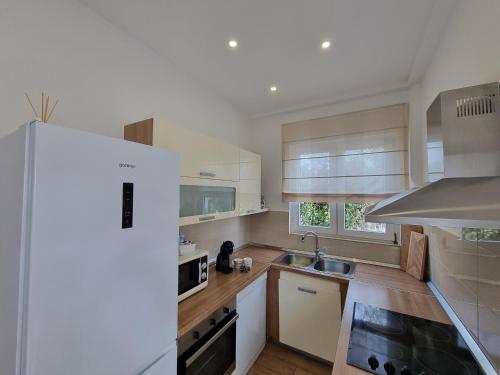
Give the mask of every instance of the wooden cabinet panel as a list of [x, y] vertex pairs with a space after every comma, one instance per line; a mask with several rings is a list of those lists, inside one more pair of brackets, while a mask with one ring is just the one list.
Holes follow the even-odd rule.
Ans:
[[271, 268], [268, 273], [267, 288], [267, 300], [266, 313], [267, 317], [266, 319], [267, 325], [266, 330], [267, 338], [278, 343], [279, 339], [279, 284], [280, 270], [273, 268]]

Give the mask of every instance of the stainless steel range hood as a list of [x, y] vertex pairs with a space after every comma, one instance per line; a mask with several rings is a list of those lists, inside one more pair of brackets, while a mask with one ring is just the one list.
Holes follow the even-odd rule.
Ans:
[[499, 83], [489, 84], [442, 92], [427, 110], [427, 147], [429, 184], [394, 196], [382, 201], [371, 207], [366, 216], [366, 220], [372, 222], [489, 228], [500, 229], [500, 116]]

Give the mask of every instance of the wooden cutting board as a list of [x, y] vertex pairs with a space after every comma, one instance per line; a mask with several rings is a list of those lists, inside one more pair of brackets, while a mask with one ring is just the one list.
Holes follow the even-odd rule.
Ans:
[[413, 231], [410, 235], [410, 240], [408, 257], [407, 266], [407, 272], [418, 280], [422, 280], [424, 275], [425, 268], [426, 252], [427, 239], [425, 234], [418, 233]]
[[400, 266], [401, 270], [406, 271], [407, 269], [407, 264], [410, 242], [410, 236], [411, 232], [423, 233], [423, 227], [416, 225], [402, 225], [401, 251]]

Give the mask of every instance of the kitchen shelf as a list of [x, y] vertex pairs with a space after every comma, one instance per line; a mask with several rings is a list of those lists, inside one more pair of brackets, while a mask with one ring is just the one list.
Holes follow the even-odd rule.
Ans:
[[258, 209], [245, 212], [242, 212], [238, 215], [241, 216], [246, 216], [251, 215], [258, 214], [262, 213], [267, 212], [271, 209], [267, 208], [260, 208], [262, 209]]

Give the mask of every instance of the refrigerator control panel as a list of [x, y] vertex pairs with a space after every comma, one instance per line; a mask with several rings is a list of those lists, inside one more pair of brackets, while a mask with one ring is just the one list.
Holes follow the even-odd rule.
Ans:
[[123, 183], [123, 190], [122, 213], [122, 229], [132, 228], [133, 224], [133, 203], [134, 183]]

